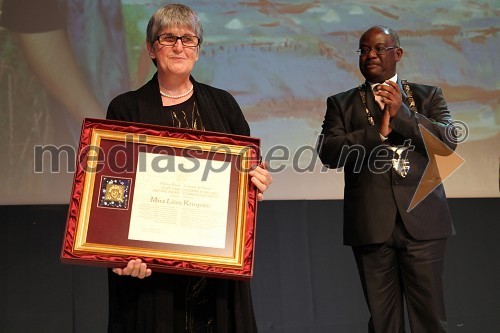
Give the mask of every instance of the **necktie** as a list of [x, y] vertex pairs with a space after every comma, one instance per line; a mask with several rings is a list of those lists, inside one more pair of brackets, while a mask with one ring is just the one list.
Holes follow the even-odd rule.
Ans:
[[[375, 99], [379, 105], [382, 110], [383, 110], [385, 105], [382, 100], [381, 96], [374, 94], [375, 98]], [[378, 90], [378, 86], [381, 84], [378, 84], [373, 87], [373, 92], [376, 92]]]

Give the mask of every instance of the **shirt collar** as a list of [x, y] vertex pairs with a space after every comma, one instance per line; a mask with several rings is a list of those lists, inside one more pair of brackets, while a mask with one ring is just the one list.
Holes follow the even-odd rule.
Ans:
[[[382, 83], [373, 83], [368, 81], [368, 85], [369, 83], [372, 90], [373, 90], [374, 87], [380, 84], [384, 84]], [[397, 72], [393, 77], [389, 79], [391, 81], [397, 83]]]

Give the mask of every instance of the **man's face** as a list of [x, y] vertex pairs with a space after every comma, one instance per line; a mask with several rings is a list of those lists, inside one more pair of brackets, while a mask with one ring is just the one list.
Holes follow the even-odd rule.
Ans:
[[372, 28], [363, 34], [360, 39], [359, 46], [360, 49], [370, 49], [370, 51], [366, 54], [361, 53], [359, 59], [359, 68], [364, 77], [369, 81], [373, 83], [381, 83], [393, 77], [396, 73], [396, 63], [401, 59], [403, 52], [401, 48], [387, 49], [384, 54], [377, 54], [375, 50], [387, 47], [393, 47], [397, 46], [389, 34], [378, 28]]

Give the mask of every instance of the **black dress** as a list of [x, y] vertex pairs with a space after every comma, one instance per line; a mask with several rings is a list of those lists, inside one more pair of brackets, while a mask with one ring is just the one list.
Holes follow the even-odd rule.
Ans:
[[[109, 284], [109, 333], [170, 333], [189, 332], [250, 333], [257, 332], [249, 283], [244, 281], [187, 276], [154, 272], [150, 277], [141, 280], [136, 278], [116, 275], [109, 270], [108, 278]], [[249, 127], [236, 101], [228, 92], [191, 80], [194, 86], [194, 94], [189, 100], [176, 106], [168, 107], [162, 106], [156, 74], [147, 84], [135, 91], [128, 92], [117, 97], [111, 102], [108, 108], [107, 118], [111, 119], [160, 125], [190, 128], [244, 135], [249, 135]]]

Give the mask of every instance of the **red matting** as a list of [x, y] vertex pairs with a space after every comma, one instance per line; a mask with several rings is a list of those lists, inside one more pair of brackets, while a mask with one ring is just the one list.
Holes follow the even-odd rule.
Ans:
[[[129, 260], [139, 258], [155, 271], [204, 276], [249, 280], [253, 274], [256, 209], [257, 211], [256, 188], [249, 181], [248, 170], [259, 163], [259, 139], [250, 137], [109, 120], [85, 119], [82, 128], [78, 157], [61, 255], [62, 262], [75, 264], [96, 265], [110, 267], [125, 267]], [[136, 172], [141, 166], [137, 155], [142, 152], [229, 162], [231, 166], [229, 185], [229, 197], [224, 249], [128, 239]], [[118, 185], [121, 200], [115, 202], [104, 199], [105, 186], [110, 180]]]

